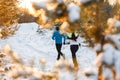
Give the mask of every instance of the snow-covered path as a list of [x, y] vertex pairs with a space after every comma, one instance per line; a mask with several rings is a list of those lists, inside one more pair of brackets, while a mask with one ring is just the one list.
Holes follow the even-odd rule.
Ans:
[[[45, 70], [47, 71], [51, 71], [54, 67], [55, 62], [56, 64], [56, 59], [57, 53], [55, 48], [54, 41], [52, 41], [51, 36], [53, 32], [53, 30], [43, 30], [43, 33], [40, 34], [36, 32], [36, 31], [38, 27], [37, 27], [38, 25], [34, 23], [26, 23], [24, 24], [19, 24], [21, 25], [19, 29], [16, 33], [16, 35], [14, 35], [11, 37], [7, 39], [0, 40], [0, 48], [4, 46], [5, 44], [9, 44], [11, 47], [13, 51], [14, 51], [22, 58], [26, 65], [28, 64], [29, 65], [28, 61], [29, 62], [31, 60], [35, 60], [35, 65], [34, 65], [37, 69], [39, 66], [39, 60], [43, 58], [47, 61]], [[79, 71], [80, 75], [80, 80], [93, 80], [95, 79], [86, 78], [81, 74], [83, 69], [90, 67], [96, 56], [94, 52], [93, 52], [91, 48], [85, 47], [80, 47], [77, 53], [77, 57], [80, 69]], [[65, 55], [67, 60], [71, 61], [72, 63], [70, 49], [69, 50], [69, 45], [63, 45], [62, 50], [62, 51]]]

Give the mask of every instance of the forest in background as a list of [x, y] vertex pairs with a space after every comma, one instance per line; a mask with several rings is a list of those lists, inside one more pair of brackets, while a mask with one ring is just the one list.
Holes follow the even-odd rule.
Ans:
[[[12, 1], [6, 0], [6, 2], [3, 0], [1, 0], [0, 3], [0, 34], [1, 38], [7, 38], [12, 35], [15, 35], [15, 31], [18, 30], [19, 26], [18, 23], [34, 22], [38, 23], [41, 27], [45, 28], [49, 28], [60, 23], [62, 24], [61, 27], [61, 29], [64, 33], [69, 32], [78, 31], [80, 36], [84, 37], [86, 39], [86, 43], [89, 43], [89, 46], [93, 48], [96, 52], [97, 56], [96, 61], [96, 65], [98, 68], [98, 79], [96, 80], [103, 80], [103, 77], [105, 80], [109, 80], [109, 78], [103, 76], [103, 67], [107, 67], [108, 68], [112, 71], [114, 80], [119, 80], [120, 78], [120, 70], [119, 66], [120, 62], [117, 58], [114, 62], [113, 59], [114, 57], [110, 55], [115, 54], [116, 54], [117, 57], [120, 52], [120, 39], [115, 37], [119, 37], [120, 29], [120, 0], [114, 0], [113, 4], [109, 2], [112, 0], [49, 0], [44, 3], [46, 4], [45, 6], [41, 5], [38, 4], [40, 3], [32, 2], [31, 5], [31, 9], [27, 8], [22, 8], [18, 7], [18, 4], [20, 4], [20, 1], [18, 0], [10, 0]], [[107, 55], [110, 59], [109, 61], [105, 59]], [[110, 61], [111, 59], [111, 63]]]

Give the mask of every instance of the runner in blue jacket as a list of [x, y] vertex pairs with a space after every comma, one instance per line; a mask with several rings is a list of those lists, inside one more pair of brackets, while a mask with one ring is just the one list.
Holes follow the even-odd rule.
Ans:
[[[62, 44], [65, 44], [66, 36], [65, 35], [60, 33], [59, 28], [60, 27], [56, 27], [56, 31], [53, 33], [52, 38], [54, 41], [55, 39], [56, 48], [58, 53], [57, 60], [61, 59], [60, 58], [61, 55], [65, 60], [65, 57], [63, 53], [61, 52]], [[64, 40], [63, 41], [63, 39], [64, 39]]]

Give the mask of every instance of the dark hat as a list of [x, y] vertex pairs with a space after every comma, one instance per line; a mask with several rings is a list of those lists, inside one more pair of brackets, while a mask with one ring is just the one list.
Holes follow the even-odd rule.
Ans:
[[59, 27], [57, 25], [56, 30], [59, 30]]

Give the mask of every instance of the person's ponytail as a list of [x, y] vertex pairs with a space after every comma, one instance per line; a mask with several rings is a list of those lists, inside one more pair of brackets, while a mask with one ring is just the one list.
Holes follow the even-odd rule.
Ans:
[[78, 36], [75, 36], [75, 33], [72, 33], [72, 35], [71, 39], [75, 41], [77, 40]]

